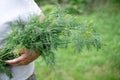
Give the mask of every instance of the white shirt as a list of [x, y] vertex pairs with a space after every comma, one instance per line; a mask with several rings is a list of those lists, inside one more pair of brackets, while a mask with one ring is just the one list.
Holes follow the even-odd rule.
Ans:
[[[6, 34], [10, 33], [11, 30], [10, 27], [9, 23], [14, 21], [20, 18], [21, 19], [27, 21], [29, 16], [34, 14], [39, 15], [40, 15], [41, 11], [40, 9], [34, 1], [35, 0], [0, 0], [0, 48], [2, 48], [2, 45], [5, 43], [1, 42], [5, 39], [6, 39]], [[13, 79], [11, 80], [26, 80], [29, 76], [33, 74], [34, 70], [34, 64], [33, 62], [29, 64], [24, 66], [12, 66], [11, 71], [13, 75]], [[7, 76], [4, 74], [0, 73], [0, 80], [9, 80]]]

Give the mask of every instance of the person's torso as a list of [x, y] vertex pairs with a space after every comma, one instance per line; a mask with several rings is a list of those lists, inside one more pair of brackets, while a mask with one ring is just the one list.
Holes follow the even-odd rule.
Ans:
[[[1, 49], [3, 44], [4, 44], [3, 42], [6, 38], [10, 32], [11, 30], [10, 25], [9, 23], [14, 21], [20, 18], [21, 19], [24, 21], [25, 20], [26, 22], [29, 16], [34, 14], [39, 15], [40, 15], [41, 11], [40, 9], [34, 1], [35, 0], [1, 0], [0, 3], [0, 47]], [[20, 80], [23, 80], [28, 77], [31, 75], [34, 70], [33, 69], [34, 65], [33, 67], [33, 63], [30, 64], [25, 66], [18, 66], [18, 67], [16, 66], [12, 67], [12, 70], [14, 78], [13, 80], [18, 80], [20, 79], [16, 79], [22, 77], [23, 77], [23, 79], [21, 78]], [[2, 76], [3, 78], [5, 77], [3, 76]], [[1, 74], [0, 77], [1, 79]], [[5, 80], [4, 78], [3, 80]], [[23, 76], [20, 76], [21, 75]]]

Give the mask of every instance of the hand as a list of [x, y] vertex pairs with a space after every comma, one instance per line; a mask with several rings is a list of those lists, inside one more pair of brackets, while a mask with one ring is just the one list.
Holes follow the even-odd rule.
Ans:
[[39, 57], [40, 54], [36, 51], [37, 52], [29, 53], [31, 52], [27, 49], [25, 49], [21, 51], [18, 52], [22, 55], [17, 58], [11, 60], [7, 60], [6, 63], [11, 65], [16, 66], [26, 65], [30, 63]]

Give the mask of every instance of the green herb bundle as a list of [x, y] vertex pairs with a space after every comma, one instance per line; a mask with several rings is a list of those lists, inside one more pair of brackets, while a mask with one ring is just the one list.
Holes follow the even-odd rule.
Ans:
[[46, 16], [45, 20], [43, 22], [39, 22], [38, 17], [39, 16], [32, 16], [30, 17], [28, 22], [27, 23], [22, 21], [22, 20], [15, 21], [15, 22], [11, 24], [11, 27], [12, 31], [6, 40], [5, 43], [4, 47], [0, 50], [0, 71], [1, 73], [5, 73], [10, 77], [12, 76], [7, 68], [8, 65], [3, 61], [15, 58], [19, 56], [19, 54], [13, 54], [13, 51], [16, 50], [24, 49], [26, 48], [30, 50], [31, 52], [36, 50], [40, 52], [41, 55], [46, 62], [48, 64], [52, 64], [55, 62], [54, 58], [54, 50], [58, 48], [59, 47], [66, 47], [69, 45], [67, 44], [72, 44], [73, 47], [79, 51], [86, 46], [88, 49], [92, 46], [95, 46], [98, 50], [101, 46], [98, 36], [97, 38], [97, 36], [95, 31], [91, 25], [83, 25], [79, 22], [79, 18], [68, 14], [63, 10], [59, 8], [55, 9], [50, 13], [50, 14]]

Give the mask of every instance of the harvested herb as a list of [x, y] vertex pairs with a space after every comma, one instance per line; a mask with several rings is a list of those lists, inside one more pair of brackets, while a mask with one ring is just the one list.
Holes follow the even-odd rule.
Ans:
[[8, 65], [3, 61], [9, 60], [15, 58], [19, 56], [19, 52], [18, 54], [13, 54], [14, 49], [15, 50], [19, 50], [18, 51], [26, 48], [32, 51], [31, 52], [36, 50], [40, 52], [41, 55], [48, 65], [49, 64], [54, 64], [55, 62], [54, 58], [54, 53], [53, 51], [59, 47], [67, 47], [69, 43], [70, 44], [73, 44], [73, 47], [79, 51], [81, 51], [85, 46], [89, 49], [92, 46], [96, 47], [98, 50], [101, 46], [98, 36], [97, 38], [97, 36], [95, 31], [91, 25], [83, 25], [79, 22], [79, 18], [66, 13], [65, 11], [59, 8], [55, 9], [50, 13], [50, 14], [46, 16], [46, 18], [43, 22], [39, 22], [38, 17], [39, 16], [32, 16], [30, 17], [28, 22], [25, 22], [21, 20], [15, 21], [15, 22], [11, 24], [11, 27], [12, 31], [6, 40], [5, 43], [4, 47], [0, 50], [0, 71], [1, 73], [5, 73], [10, 77], [12, 76], [7, 68]]

